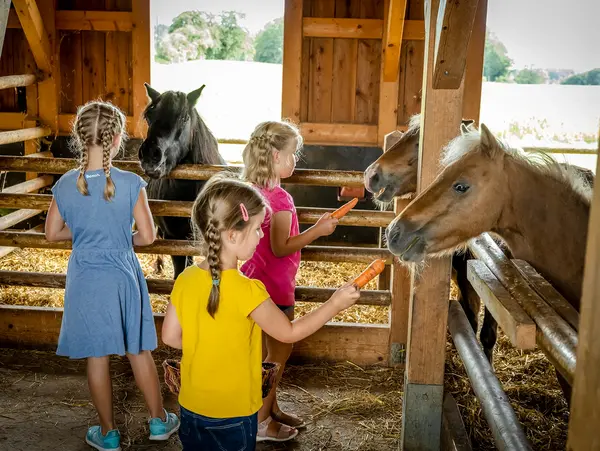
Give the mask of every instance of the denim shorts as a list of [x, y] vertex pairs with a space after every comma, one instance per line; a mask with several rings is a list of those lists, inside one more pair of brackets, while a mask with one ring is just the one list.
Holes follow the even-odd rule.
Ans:
[[202, 416], [181, 407], [181, 425], [179, 431], [179, 435], [184, 451], [254, 451], [256, 447], [257, 425], [257, 413], [250, 416], [221, 419]]

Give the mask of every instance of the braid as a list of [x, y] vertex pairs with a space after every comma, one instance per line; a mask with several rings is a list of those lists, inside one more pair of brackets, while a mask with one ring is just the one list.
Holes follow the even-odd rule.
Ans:
[[213, 282], [207, 307], [207, 311], [213, 318], [219, 307], [220, 289], [219, 289], [221, 274], [220, 251], [221, 253], [221, 236], [218, 219], [217, 220], [214, 205], [209, 211], [209, 215], [206, 221], [205, 239], [208, 246], [207, 260], [210, 270], [212, 281]]
[[110, 156], [114, 138], [116, 134], [116, 130], [118, 123], [113, 115], [110, 121], [102, 131], [101, 136], [101, 143], [103, 150], [103, 168], [106, 179], [106, 182], [104, 192], [104, 198], [107, 200], [111, 200], [115, 194], [115, 186], [110, 174]]

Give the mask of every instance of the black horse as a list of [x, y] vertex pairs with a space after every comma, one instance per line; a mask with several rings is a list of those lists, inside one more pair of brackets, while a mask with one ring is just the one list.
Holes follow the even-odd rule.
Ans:
[[[205, 85], [187, 94], [177, 91], [168, 91], [160, 93], [145, 83], [146, 90], [150, 101], [144, 112], [144, 117], [149, 127], [146, 139], [142, 143], [139, 149], [139, 159], [143, 170], [150, 178], [148, 186], [148, 196], [152, 199], [186, 201], [194, 201], [203, 185], [203, 181], [167, 179], [173, 169], [180, 164], [225, 165], [225, 162], [219, 153], [217, 140], [201, 118], [195, 107]], [[190, 219], [186, 217], [156, 217], [155, 220], [161, 235], [166, 239], [176, 239], [183, 240], [191, 238], [192, 234]], [[172, 256], [175, 278], [188, 266], [192, 264], [192, 257]]]

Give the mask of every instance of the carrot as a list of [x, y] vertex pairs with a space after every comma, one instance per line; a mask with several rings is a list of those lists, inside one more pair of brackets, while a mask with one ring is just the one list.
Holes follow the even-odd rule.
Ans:
[[341, 207], [334, 211], [331, 215], [332, 218], [339, 219], [346, 215], [351, 209], [355, 207], [358, 202], [358, 198], [355, 198], [345, 204]]
[[359, 289], [363, 287], [370, 281], [382, 272], [385, 268], [385, 261], [381, 259], [377, 259], [370, 264], [353, 282]]

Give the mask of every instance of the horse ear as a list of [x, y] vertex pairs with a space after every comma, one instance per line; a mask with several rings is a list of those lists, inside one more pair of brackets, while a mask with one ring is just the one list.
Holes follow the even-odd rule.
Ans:
[[482, 123], [480, 126], [481, 146], [484, 151], [490, 152], [497, 147], [498, 141], [485, 124]]
[[469, 133], [469, 130], [467, 126], [463, 123], [461, 123], [460, 128], [461, 135], [463, 135], [463, 136]]
[[206, 85], [202, 85], [201, 87], [187, 94], [187, 99], [190, 106], [194, 106], [198, 100], [202, 92]]
[[151, 87], [148, 83], [145, 82], [144, 85], [146, 89], [147, 94], [151, 101], [155, 101], [160, 95], [160, 92], [159, 92]]

